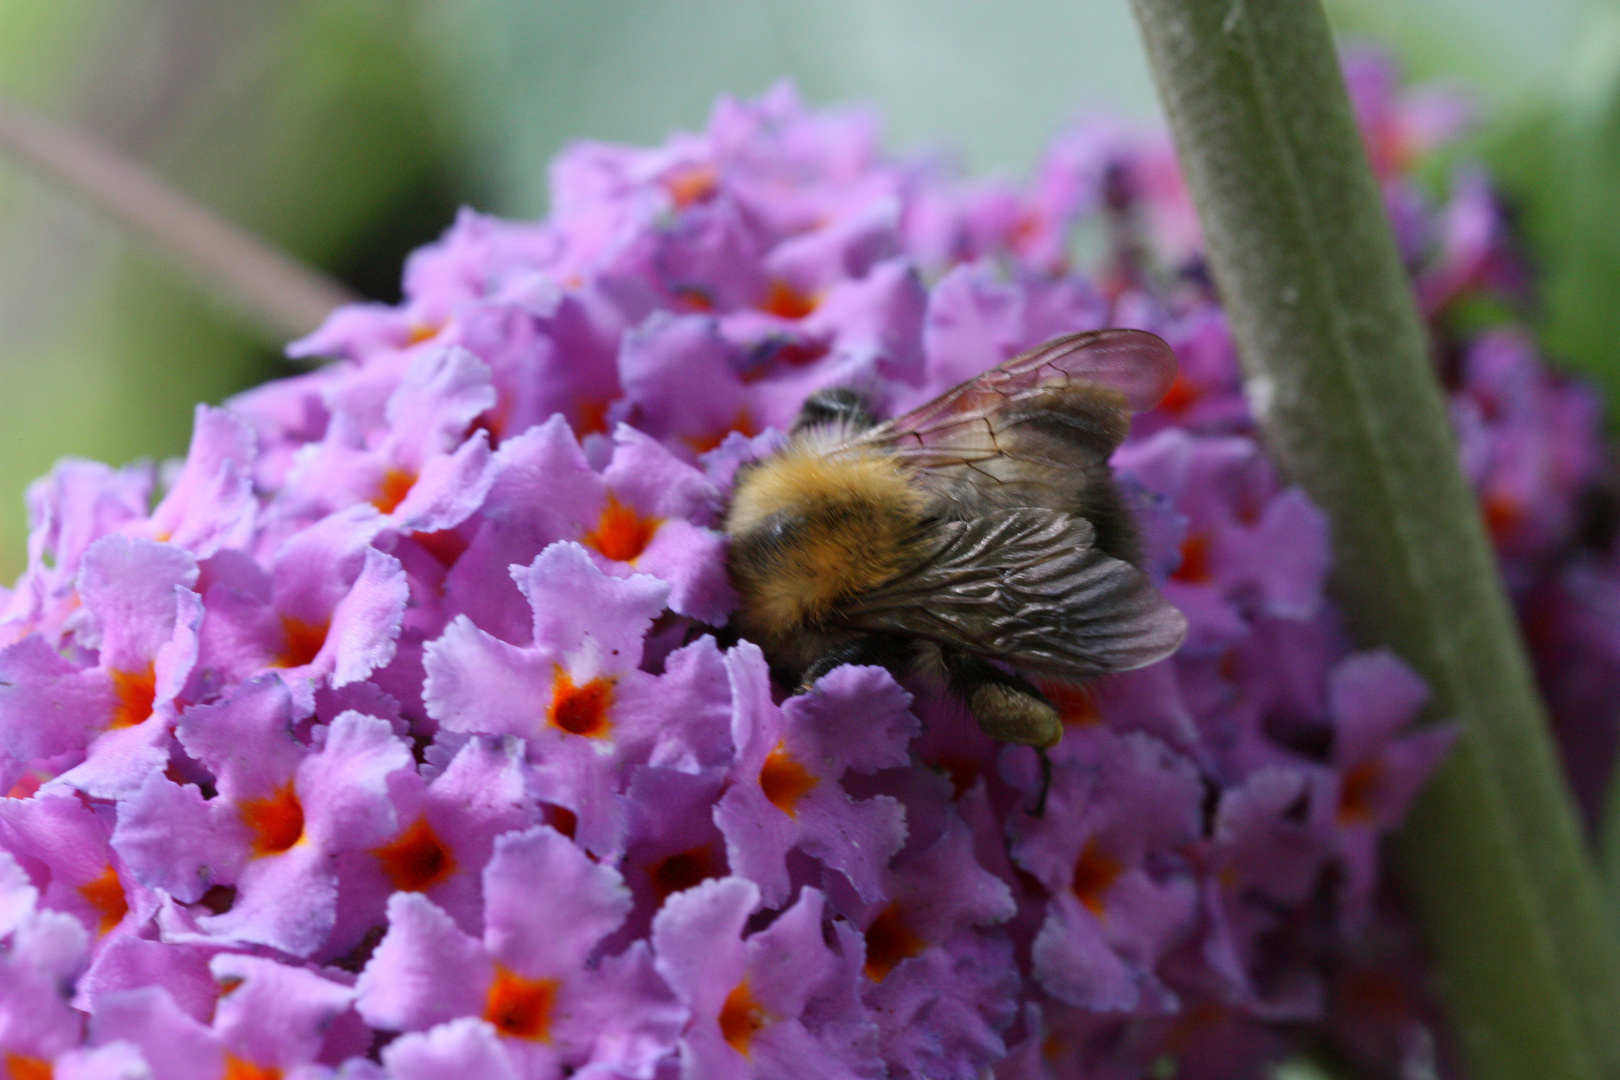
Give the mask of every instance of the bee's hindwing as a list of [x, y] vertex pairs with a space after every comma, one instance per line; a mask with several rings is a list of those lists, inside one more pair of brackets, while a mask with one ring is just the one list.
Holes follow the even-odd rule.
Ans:
[[1149, 665], [1174, 651], [1186, 634], [1186, 618], [1168, 603], [1139, 568], [1105, 554], [1094, 545], [1094, 529], [1085, 519], [1036, 506], [996, 511], [970, 520], [943, 521], [931, 526], [927, 540], [932, 552], [918, 567], [852, 600], [840, 613], [853, 628], [919, 636], [1030, 671], [1075, 680]]

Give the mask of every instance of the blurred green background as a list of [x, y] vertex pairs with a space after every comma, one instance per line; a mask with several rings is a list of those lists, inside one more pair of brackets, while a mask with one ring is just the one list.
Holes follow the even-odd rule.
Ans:
[[[0, 0], [0, 91], [149, 165], [178, 189], [377, 299], [395, 299], [402, 255], [440, 232], [460, 203], [503, 214], [544, 213], [546, 161], [572, 137], [652, 142], [672, 128], [701, 126], [716, 93], [755, 94], [785, 75], [813, 102], [868, 100], [882, 111], [895, 150], [951, 146], [972, 170], [1024, 173], [1060, 123], [1098, 109], [1148, 121], [1157, 113], [1151, 85], [1125, 0], [447, 0]], [[161, 259], [71, 197], [0, 157], [0, 580], [10, 581], [23, 565], [23, 487], [63, 454], [120, 462], [184, 452], [194, 405], [294, 369]], [[1457, 79], [1478, 93], [1488, 124], [1473, 145], [1510, 188], [1541, 270], [1543, 338], [1557, 359], [1620, 387], [1620, 6], [1576, 0], [1331, 0], [1328, 10], [1340, 32], [1389, 46], [1413, 77]]]

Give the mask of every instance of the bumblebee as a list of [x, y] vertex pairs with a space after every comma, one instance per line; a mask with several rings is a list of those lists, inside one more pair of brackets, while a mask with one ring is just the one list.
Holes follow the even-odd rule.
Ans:
[[1139, 330], [1105, 330], [1061, 336], [979, 375], [902, 417], [879, 423], [860, 394], [841, 388], [821, 390], [807, 399], [782, 449], [739, 470], [724, 525], [730, 541], [729, 573], [739, 598], [735, 629], [762, 647], [778, 681], [801, 692], [841, 664], [879, 664], [899, 676], [921, 669], [939, 670], [991, 737], [1044, 750], [1062, 738], [1060, 714], [1029, 678], [1071, 684], [1153, 663], [1177, 649], [1187, 624], [1142, 571], [1138, 529], [1110, 472], [1108, 458], [1128, 433], [1131, 413], [1155, 406], [1176, 376], [1175, 355], [1160, 338]]

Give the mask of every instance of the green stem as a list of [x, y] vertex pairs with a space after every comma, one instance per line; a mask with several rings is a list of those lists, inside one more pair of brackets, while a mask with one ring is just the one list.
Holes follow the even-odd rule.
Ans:
[[1439, 964], [1441, 985], [1474, 1078], [1606, 1078], [1620, 1075], [1620, 951], [1548, 739], [1545, 720], [1470, 490], [1458, 470], [1456, 447], [1404, 270], [1352, 116], [1326, 19], [1317, 0], [1133, 0], [1260, 423], [1275, 461], [1331, 516], [1335, 558], [1334, 592], [1360, 642], [1391, 647], [1423, 673], [1433, 692], [1432, 715], [1459, 718], [1463, 736], [1411, 815], [1397, 850]]
[[[1611, 912], [1620, 912], [1620, 768], [1610, 778], [1600, 821], [1597, 840], [1599, 869], [1602, 876]], [[1615, 722], [1620, 722], [1620, 717], [1616, 717]]]

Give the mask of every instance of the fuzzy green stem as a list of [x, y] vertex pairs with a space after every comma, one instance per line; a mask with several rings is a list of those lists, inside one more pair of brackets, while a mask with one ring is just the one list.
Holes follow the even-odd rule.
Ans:
[[1432, 715], [1459, 718], [1464, 729], [1455, 750], [1416, 806], [1399, 845], [1400, 863], [1438, 961], [1442, 987], [1473, 1076], [1482, 1080], [1620, 1077], [1620, 951], [1548, 739], [1545, 720], [1471, 493], [1458, 469], [1456, 447], [1410, 288], [1351, 111], [1326, 19], [1317, 0], [1133, 0], [1246, 376], [1250, 398], [1275, 461], [1331, 516], [1335, 559], [1334, 592], [1362, 644], [1389, 646], [1419, 670], [1433, 690]]
[[[1611, 912], [1620, 914], [1620, 769], [1616, 769], [1610, 780], [1602, 813], [1597, 841], [1599, 869], [1603, 879]], [[1613, 722], [1620, 722], [1618, 715]]]

